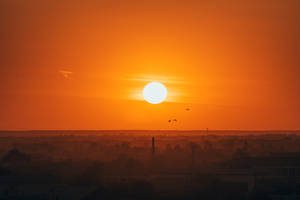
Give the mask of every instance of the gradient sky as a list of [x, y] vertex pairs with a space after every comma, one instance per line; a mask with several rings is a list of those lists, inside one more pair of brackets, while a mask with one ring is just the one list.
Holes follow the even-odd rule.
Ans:
[[[300, 129], [300, 0], [295, 0], [125, 0], [42, 0], [0, 0], [0, 129], [206, 129]], [[166, 102], [158, 105], [152, 105], [142, 100], [142, 89], [149, 81], [159, 81], [165, 84], [169, 93]], [[178, 119], [177, 123], [167, 123], [172, 118]]]

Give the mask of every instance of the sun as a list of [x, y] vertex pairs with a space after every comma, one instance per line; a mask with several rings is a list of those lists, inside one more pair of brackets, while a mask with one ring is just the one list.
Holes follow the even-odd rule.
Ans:
[[158, 82], [151, 82], [146, 85], [143, 90], [143, 96], [146, 101], [152, 104], [158, 104], [162, 102], [166, 99], [167, 95], [167, 91], [166, 87], [162, 84]]

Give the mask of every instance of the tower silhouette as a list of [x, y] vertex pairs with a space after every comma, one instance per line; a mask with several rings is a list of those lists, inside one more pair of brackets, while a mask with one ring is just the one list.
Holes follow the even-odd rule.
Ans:
[[152, 155], [156, 154], [155, 153], [155, 139], [156, 138], [152, 137]]

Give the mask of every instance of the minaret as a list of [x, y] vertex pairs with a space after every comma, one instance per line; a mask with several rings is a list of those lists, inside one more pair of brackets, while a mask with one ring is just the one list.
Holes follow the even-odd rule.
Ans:
[[155, 139], [156, 138], [152, 137], [152, 155], [156, 154], [155, 153]]

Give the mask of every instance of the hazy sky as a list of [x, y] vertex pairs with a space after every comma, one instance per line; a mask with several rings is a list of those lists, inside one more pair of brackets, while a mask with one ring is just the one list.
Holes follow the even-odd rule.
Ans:
[[[202, 129], [206, 128], [215, 129], [300, 129], [300, 0], [294, 0], [125, 0], [25, 0], [0, 0], [0, 129]], [[166, 102], [158, 105], [152, 105], [142, 100], [141, 96], [143, 87], [150, 81], [159, 81], [165, 84], [169, 94]], [[167, 120], [177, 118], [177, 123], [169, 124]]]

